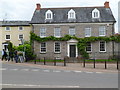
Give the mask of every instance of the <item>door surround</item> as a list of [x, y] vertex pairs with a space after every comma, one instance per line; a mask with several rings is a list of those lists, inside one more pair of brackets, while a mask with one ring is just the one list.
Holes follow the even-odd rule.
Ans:
[[76, 56], [75, 57], [79, 56], [78, 55], [78, 51], [77, 46], [78, 41], [74, 39], [70, 39], [72, 40], [67, 41], [67, 56], [70, 57], [70, 45], [75, 45], [76, 47]]

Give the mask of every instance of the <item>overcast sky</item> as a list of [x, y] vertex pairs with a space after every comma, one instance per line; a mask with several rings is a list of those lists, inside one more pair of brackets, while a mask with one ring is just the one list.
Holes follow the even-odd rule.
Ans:
[[[40, 3], [41, 5], [41, 7], [46, 8], [51, 7], [49, 8], [54, 7], [80, 7], [95, 6], [104, 6], [104, 3], [106, 0], [0, 0], [0, 20], [4, 20], [2, 19], [9, 20], [31, 20], [33, 14], [36, 7], [36, 3]], [[118, 1], [120, 1], [120, 0], [107, 0], [108, 1], [110, 2], [110, 6], [112, 10], [113, 14], [115, 17], [116, 21], [118, 21]], [[115, 30], [116, 28], [116, 33], [118, 29], [118, 24], [116, 22]]]

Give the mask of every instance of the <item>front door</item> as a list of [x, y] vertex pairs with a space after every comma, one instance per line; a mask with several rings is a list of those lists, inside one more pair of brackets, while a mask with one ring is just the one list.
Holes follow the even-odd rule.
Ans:
[[76, 45], [70, 45], [70, 57], [76, 57]]

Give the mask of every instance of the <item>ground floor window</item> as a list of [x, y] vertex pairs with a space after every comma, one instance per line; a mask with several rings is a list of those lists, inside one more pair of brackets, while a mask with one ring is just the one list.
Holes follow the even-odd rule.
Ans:
[[60, 51], [60, 44], [61, 46], [60, 42], [55, 42], [54, 47], [54, 52], [56, 53], [60, 53], [61, 49]]
[[100, 51], [101, 52], [105, 52], [106, 50], [106, 42], [104, 41], [100, 41], [99, 45], [100, 44], [99, 46], [101, 47], [99, 47]]
[[87, 42], [86, 48], [86, 52], [87, 51], [91, 52], [92, 51], [92, 47], [91, 42]]
[[42, 53], [46, 53], [46, 43], [44, 42], [43, 41], [40, 45], [40, 52]]

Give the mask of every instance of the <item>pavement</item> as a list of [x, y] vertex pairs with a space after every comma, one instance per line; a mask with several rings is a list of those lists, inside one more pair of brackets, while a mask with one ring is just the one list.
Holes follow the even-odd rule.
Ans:
[[96, 63], [96, 68], [93, 68], [93, 63], [87, 63], [85, 66], [87, 67], [83, 67], [83, 63], [66, 63], [66, 66], [63, 65], [63, 63], [57, 63], [55, 67], [53, 63], [47, 63], [47, 65], [43, 65], [43, 63], [40, 63], [34, 64], [34, 62], [28, 62], [20, 63], [16, 63], [11, 61], [7, 62], [9, 61], [2, 61], [2, 63], [16, 64], [22, 66], [20, 65], [26, 66], [35, 67], [47, 69], [51, 69], [64, 70], [71, 70], [80, 71], [95, 72], [99, 72], [114, 73], [118, 73], [117, 66], [117, 64], [115, 63], [111, 63], [107, 64], [107, 69], [105, 69], [105, 64], [103, 63]]

